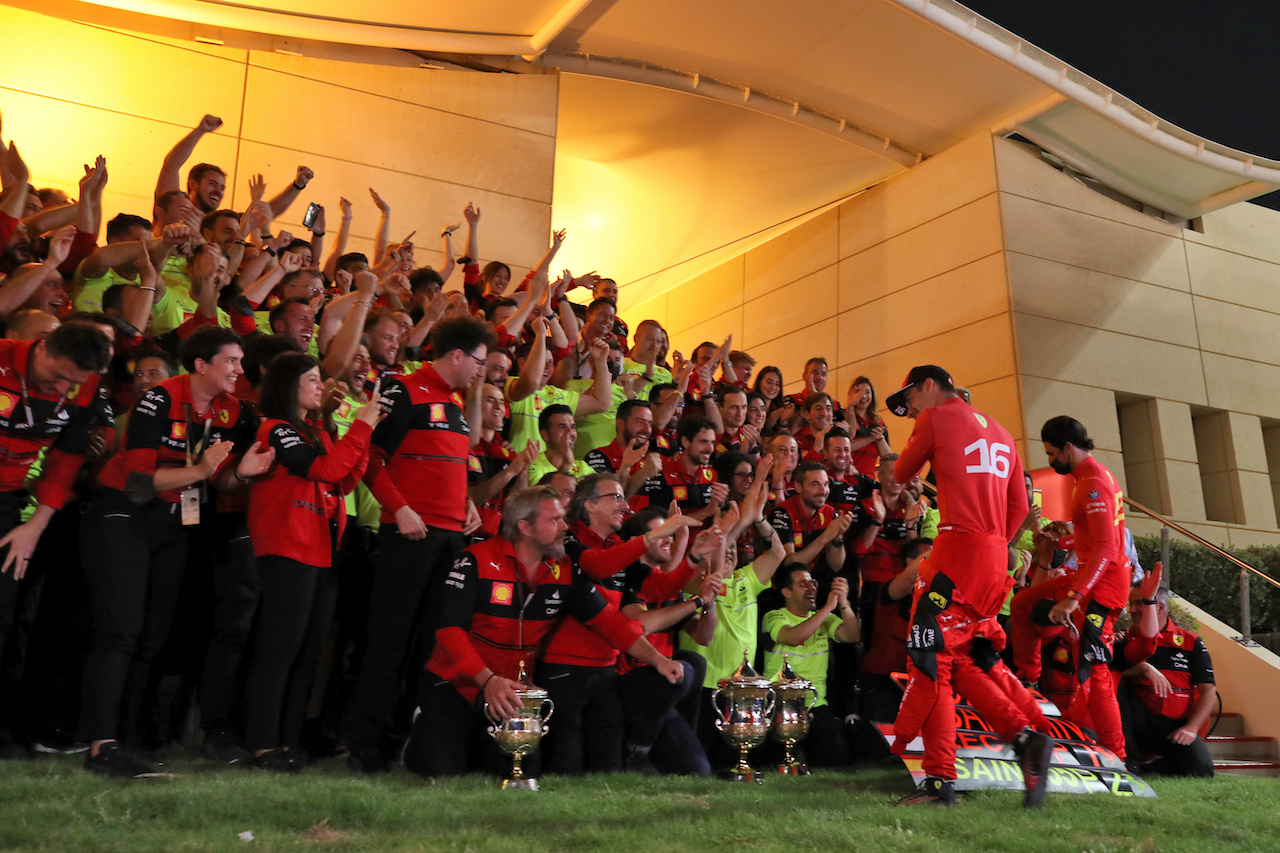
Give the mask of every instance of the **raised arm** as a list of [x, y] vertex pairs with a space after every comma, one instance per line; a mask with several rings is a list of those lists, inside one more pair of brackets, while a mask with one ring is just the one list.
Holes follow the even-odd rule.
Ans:
[[328, 280], [334, 281], [336, 277], [336, 266], [338, 258], [345, 252], [353, 216], [352, 209], [352, 203], [344, 197], [340, 197], [340, 207], [342, 214], [338, 233], [335, 239], [333, 248], [325, 262], [323, 270]]
[[60, 275], [58, 268], [68, 256], [75, 236], [75, 227], [68, 225], [58, 230], [50, 240], [47, 259], [42, 263], [24, 265], [0, 284], [0, 318], [7, 318], [11, 313], [20, 308], [35, 291], [51, 275]]
[[369, 188], [370, 195], [380, 214], [379, 224], [375, 239], [374, 264], [380, 263], [385, 256], [388, 248], [390, 221], [390, 207], [373, 188]]
[[191, 156], [196, 146], [203, 136], [217, 130], [223, 123], [221, 119], [212, 115], [205, 115], [197, 126], [178, 141], [164, 158], [155, 189], [156, 198], [166, 192], [183, 189], [180, 174], [182, 167]]
[[589, 395], [583, 395], [579, 398], [575, 412], [575, 418], [608, 411], [612, 404], [612, 376], [609, 371], [607, 362], [608, 346], [604, 341], [599, 339], [591, 343], [592, 383]]
[[467, 223], [467, 242], [465, 256], [469, 258], [474, 262], [478, 262], [478, 225], [481, 215], [481, 209], [470, 202], [463, 211], [464, 218]]
[[342, 376], [358, 351], [365, 324], [376, 295], [377, 276], [371, 272], [365, 271], [356, 275], [352, 292], [333, 302], [325, 312], [327, 321], [330, 308], [342, 301], [348, 308], [338, 330], [327, 343], [321, 369], [329, 376]]
[[304, 165], [299, 165], [293, 182], [269, 202], [273, 217], [279, 217], [289, 207], [314, 176], [314, 172]]
[[510, 386], [509, 401], [513, 403], [525, 399], [541, 388], [541, 380], [546, 360], [546, 323], [539, 317], [533, 320], [532, 330], [533, 336], [533, 345], [522, 370], [514, 383]]

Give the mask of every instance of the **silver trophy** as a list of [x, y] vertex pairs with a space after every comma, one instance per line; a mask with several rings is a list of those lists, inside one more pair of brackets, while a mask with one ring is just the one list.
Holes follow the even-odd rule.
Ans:
[[785, 753], [783, 762], [775, 768], [780, 775], [807, 776], [811, 773], [806, 765], [794, 758], [792, 751], [796, 744], [808, 734], [811, 715], [811, 704], [816, 698], [816, 691], [811, 682], [796, 675], [784, 653], [782, 670], [772, 685], [776, 698], [776, 705], [769, 734], [784, 746]]
[[530, 683], [526, 674], [524, 661], [520, 661], [517, 692], [522, 704], [514, 715], [498, 720], [485, 703], [485, 715], [496, 722], [488, 728], [488, 733], [494, 738], [502, 751], [512, 756], [513, 765], [511, 776], [503, 781], [503, 789], [538, 790], [537, 778], [524, 776], [522, 765], [523, 757], [534, 750], [548, 729], [547, 722], [554, 713], [554, 703], [549, 697], [548, 692]]
[[[716, 711], [715, 725], [729, 745], [739, 751], [738, 764], [721, 775], [730, 781], [763, 782], [763, 776], [751, 767], [748, 761], [748, 751], [764, 741], [768, 734], [775, 703], [775, 692], [771, 683], [757, 674], [747, 661], [748, 653], [745, 649], [743, 663], [731, 677], [719, 681], [719, 686], [711, 695], [711, 701]], [[722, 695], [728, 700], [723, 706], [718, 700]]]

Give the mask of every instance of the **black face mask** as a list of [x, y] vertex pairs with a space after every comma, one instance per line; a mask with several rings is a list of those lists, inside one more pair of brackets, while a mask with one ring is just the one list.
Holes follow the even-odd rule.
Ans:
[[1069, 463], [1065, 463], [1056, 459], [1050, 462], [1050, 466], [1057, 474], [1066, 475], [1070, 473], [1072, 469]]
[[616, 380], [621, 374], [623, 365], [610, 360], [607, 364], [609, 372], [613, 380]]

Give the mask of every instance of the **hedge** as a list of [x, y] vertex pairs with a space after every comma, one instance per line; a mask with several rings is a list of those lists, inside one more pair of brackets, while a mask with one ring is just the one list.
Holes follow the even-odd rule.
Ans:
[[[1226, 624], [1240, 628], [1239, 568], [1212, 551], [1198, 544], [1175, 538], [1171, 539], [1171, 566], [1167, 568], [1168, 584], [1173, 591]], [[1280, 632], [1280, 590], [1261, 578], [1251, 575], [1250, 590], [1251, 632], [1256, 633]], [[1237, 549], [1227, 548], [1227, 552], [1273, 577], [1280, 578], [1280, 547], [1259, 547]], [[1148, 569], [1159, 560], [1161, 545], [1159, 537], [1136, 537], [1136, 546], [1143, 566]]]

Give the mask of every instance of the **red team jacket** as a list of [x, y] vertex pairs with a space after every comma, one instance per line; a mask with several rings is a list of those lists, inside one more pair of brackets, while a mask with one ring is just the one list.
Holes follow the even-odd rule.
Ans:
[[382, 508], [381, 524], [392, 524], [399, 509], [407, 505], [417, 512], [427, 526], [460, 533], [465, 522], [468, 460], [470, 449], [470, 429], [465, 419], [462, 391], [454, 389], [427, 363], [409, 375], [387, 380], [381, 399], [388, 416], [375, 428], [371, 441], [370, 459], [364, 479]]
[[42, 394], [27, 381], [31, 349], [36, 342], [0, 340], [0, 491], [20, 490], [41, 449], [49, 447], [44, 460], [42, 477], [35, 483], [35, 494], [40, 504], [59, 510], [68, 501], [93, 425], [112, 425], [111, 409], [97, 376], [82, 385], [72, 387], [64, 397]]
[[341, 539], [346, 522], [346, 509], [341, 497], [354, 489], [365, 469], [372, 430], [365, 422], [357, 420], [336, 444], [325, 429], [316, 430], [320, 446], [313, 445], [290, 424], [281, 420], [265, 420], [258, 429], [257, 441], [276, 449], [276, 460], [266, 476], [254, 482], [250, 494], [248, 527], [256, 556], [272, 555], [286, 557], [308, 565], [326, 568], [332, 566], [333, 548]]
[[1125, 553], [1125, 534], [1122, 495], [1112, 473], [1093, 457], [1088, 457], [1073, 469], [1071, 474], [1075, 481], [1072, 499], [1072, 518], [1075, 548], [1078, 559], [1072, 587], [1081, 597], [1090, 596], [1104, 606], [1114, 609], [1126, 607], [1131, 577], [1129, 562]]
[[473, 679], [487, 667], [502, 677], [516, 679], [521, 660], [531, 669], [540, 641], [568, 614], [600, 634], [616, 649], [627, 650], [644, 634], [639, 623], [623, 616], [616, 607], [609, 605], [586, 576], [574, 568], [568, 556], [542, 562], [533, 585], [523, 584], [512, 543], [498, 536], [469, 546], [446, 574], [438, 593], [440, 623], [427, 669], [450, 682], [470, 702], [479, 693]]

